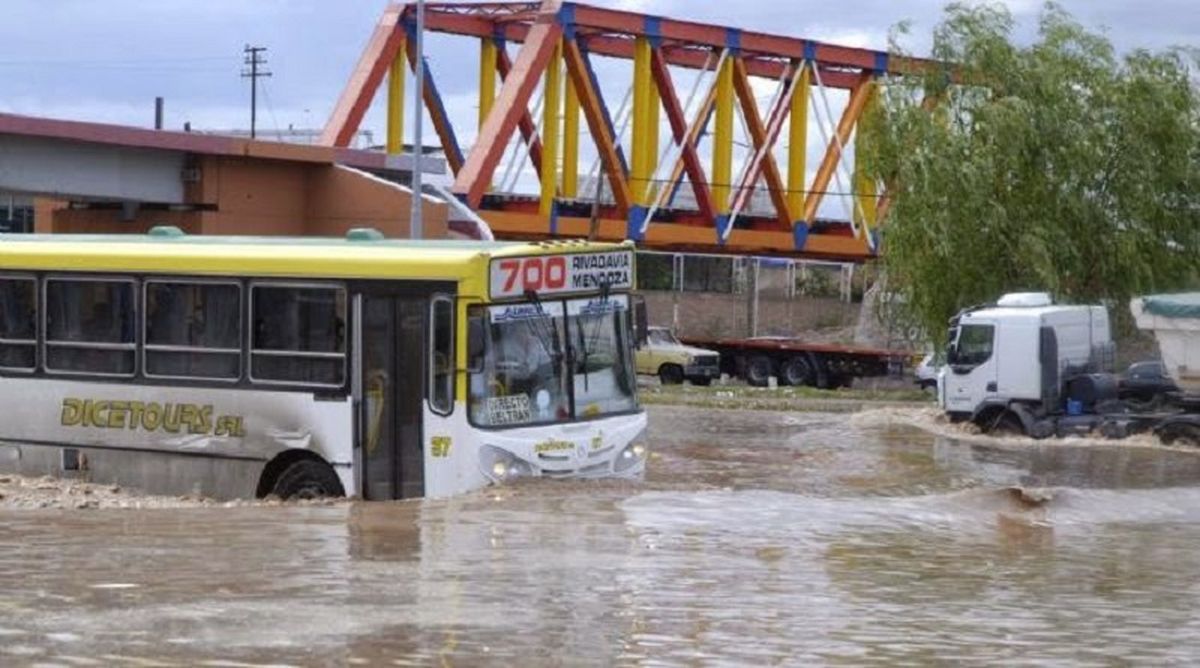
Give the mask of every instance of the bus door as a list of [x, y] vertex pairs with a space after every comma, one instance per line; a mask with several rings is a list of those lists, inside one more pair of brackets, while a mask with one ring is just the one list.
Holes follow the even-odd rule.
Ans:
[[363, 499], [384, 500], [420, 497], [424, 495], [424, 456], [422, 446], [422, 426], [425, 389], [424, 352], [428, 347], [426, 320], [429, 297], [381, 292], [361, 292], [356, 298], [357, 342], [355, 384], [358, 401], [357, 442]]

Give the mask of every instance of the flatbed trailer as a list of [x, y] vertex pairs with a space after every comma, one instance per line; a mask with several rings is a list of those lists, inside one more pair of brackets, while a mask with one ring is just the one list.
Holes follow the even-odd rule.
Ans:
[[905, 367], [914, 363], [920, 355], [910, 352], [864, 347], [857, 347], [806, 342], [797, 338], [773, 337], [714, 339], [692, 338], [680, 339], [686, 344], [719, 352], [721, 373], [742, 378], [751, 386], [768, 386], [770, 377], [775, 376], [781, 386], [809, 386], [827, 389], [850, 386], [854, 378], [893, 376], [900, 375]]

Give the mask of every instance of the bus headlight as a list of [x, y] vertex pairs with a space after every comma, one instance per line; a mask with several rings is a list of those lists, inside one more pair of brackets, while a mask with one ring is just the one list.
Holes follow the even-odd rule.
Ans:
[[643, 434], [636, 439], [619, 454], [614, 463], [614, 472], [620, 472], [631, 469], [645, 461], [647, 453], [647, 448], [643, 441]]
[[506, 450], [490, 445], [483, 445], [479, 452], [481, 468], [485, 476], [494, 483], [500, 484], [524, 477], [529, 477], [533, 475], [533, 467]]

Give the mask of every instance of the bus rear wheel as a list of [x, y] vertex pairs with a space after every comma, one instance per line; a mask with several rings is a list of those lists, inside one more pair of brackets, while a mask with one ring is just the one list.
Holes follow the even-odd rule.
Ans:
[[280, 473], [270, 493], [283, 499], [311, 499], [343, 496], [344, 492], [340, 480], [330, 466], [323, 462], [310, 459], [303, 459], [291, 463]]

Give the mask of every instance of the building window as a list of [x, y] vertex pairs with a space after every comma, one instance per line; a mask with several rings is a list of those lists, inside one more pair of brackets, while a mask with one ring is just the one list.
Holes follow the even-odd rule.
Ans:
[[236, 283], [213, 283], [178, 281], [147, 281], [145, 288], [145, 349], [144, 368], [146, 376], [164, 378], [190, 378], [220, 380], [238, 380], [241, 375], [242, 308], [241, 287]]
[[341, 288], [307, 285], [257, 284], [252, 287], [252, 306], [253, 330], [251, 348], [251, 379], [258, 383], [338, 388], [344, 386], [346, 371], [346, 291]]
[[36, 369], [37, 329], [37, 292], [35, 278], [2, 278], [0, 282], [0, 369], [7, 371], [32, 372]]
[[50, 278], [45, 281], [45, 317], [46, 321], [45, 364], [47, 371], [93, 375], [128, 377], [135, 374], [136, 337], [135, 284], [133, 280], [89, 277], [85, 279], [68, 279]]

